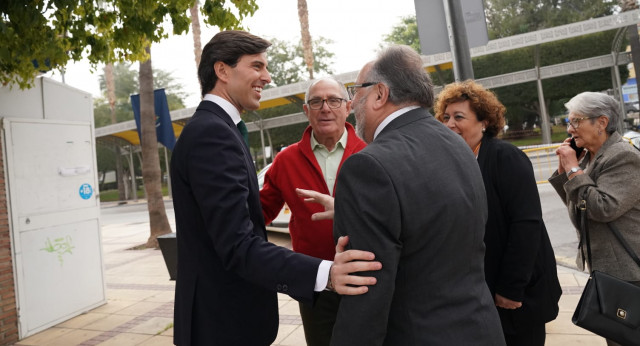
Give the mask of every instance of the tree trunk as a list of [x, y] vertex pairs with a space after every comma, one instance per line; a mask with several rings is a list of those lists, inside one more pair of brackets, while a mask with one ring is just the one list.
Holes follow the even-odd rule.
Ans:
[[194, 47], [194, 51], [196, 66], [196, 72], [198, 68], [200, 63], [202, 49], [201, 46], [201, 35], [199, 19], [199, 2], [200, 1], [196, 0], [194, 4], [190, 9], [191, 19], [191, 23], [193, 35]]
[[298, 0], [298, 12], [301, 29], [301, 37], [303, 48], [304, 58], [309, 74], [309, 78], [312, 79], [314, 78], [313, 73], [313, 67], [314, 63], [313, 58], [312, 42], [309, 28], [308, 13], [307, 4], [306, 0]]
[[[113, 63], [106, 63], [104, 70], [108, 102], [109, 102], [111, 122], [113, 124], [117, 123], [115, 108], [116, 99], [115, 94], [115, 82], [113, 72]], [[119, 145], [115, 144], [113, 148], [115, 153], [116, 171], [116, 178], [118, 193], [118, 200], [122, 201], [126, 200], [125, 180], [124, 177], [123, 166], [121, 158]]]
[[[146, 61], [140, 63], [139, 79], [140, 87], [140, 124], [141, 126], [142, 169], [145, 192], [146, 193], [150, 224], [150, 236], [146, 244], [147, 247], [158, 248], [157, 236], [172, 232], [167, 217], [162, 194], [161, 183], [161, 173], [157, 141], [153, 89], [153, 78], [151, 61], [151, 57]], [[145, 52], [150, 53], [150, 48], [148, 45]]]

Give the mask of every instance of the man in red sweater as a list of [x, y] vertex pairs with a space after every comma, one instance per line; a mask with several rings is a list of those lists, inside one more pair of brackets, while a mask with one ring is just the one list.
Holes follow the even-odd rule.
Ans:
[[[332, 260], [335, 254], [335, 246], [333, 238], [333, 220], [311, 221], [311, 214], [324, 211], [323, 207], [314, 203], [305, 203], [303, 199], [297, 195], [295, 189], [299, 188], [318, 191], [333, 196], [337, 176], [341, 165], [348, 156], [361, 150], [366, 144], [356, 135], [352, 125], [345, 121], [351, 110], [351, 102], [343, 84], [330, 76], [313, 81], [307, 90], [303, 107], [310, 124], [304, 132], [301, 141], [287, 147], [277, 155], [265, 176], [264, 186], [260, 192], [265, 224], [269, 224], [278, 214], [286, 202], [292, 213], [289, 225], [290, 234], [294, 251], [323, 259]], [[306, 341], [309, 346], [322, 346], [329, 345], [340, 299], [339, 294], [324, 290], [319, 295], [314, 306], [299, 303]]]

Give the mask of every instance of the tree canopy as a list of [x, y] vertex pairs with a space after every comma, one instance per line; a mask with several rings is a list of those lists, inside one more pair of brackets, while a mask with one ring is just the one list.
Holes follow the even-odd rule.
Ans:
[[485, 13], [490, 40], [539, 30], [552, 27], [613, 14], [617, 4], [615, 0], [486, 0], [485, 5]]
[[[308, 74], [307, 66], [304, 60], [302, 41], [295, 43], [285, 41], [275, 38], [271, 38], [270, 41], [273, 45], [268, 49], [267, 56], [273, 86], [280, 86], [295, 83], [307, 78]], [[334, 54], [325, 47], [333, 43], [333, 41], [324, 37], [320, 37], [313, 41], [313, 72], [316, 74], [333, 74], [332, 66]]]
[[[38, 72], [64, 68], [69, 61], [78, 61], [86, 58], [94, 67], [100, 62], [127, 61], [137, 61], [146, 59], [147, 55], [144, 50], [150, 43], [159, 41], [168, 35], [163, 25], [166, 20], [170, 20], [174, 34], [180, 34], [187, 31], [191, 22], [187, 12], [196, 0], [144, 0], [138, 1], [118, 0], [2, 0], [0, 6], [0, 84], [16, 84], [22, 88], [29, 88]], [[257, 8], [256, 0], [206, 0], [202, 7], [206, 23], [225, 29], [239, 27], [242, 19], [253, 14]]]
[[[168, 36], [165, 30], [166, 21], [170, 21], [174, 34], [181, 34], [188, 30], [191, 20], [187, 13], [197, 0], [3, 0], [0, 5], [0, 83], [29, 88], [39, 71], [64, 68], [68, 61], [76, 61], [86, 58], [95, 68], [98, 63], [110, 63], [116, 61], [140, 61], [139, 79], [140, 89], [140, 119], [143, 177], [150, 222], [150, 235], [146, 247], [158, 247], [156, 236], [171, 232], [162, 200], [160, 168], [155, 128], [155, 114], [153, 110], [153, 75], [149, 51], [151, 44]], [[205, 0], [202, 8], [206, 22], [223, 30], [239, 28], [243, 18], [254, 13], [257, 8], [255, 0]]]

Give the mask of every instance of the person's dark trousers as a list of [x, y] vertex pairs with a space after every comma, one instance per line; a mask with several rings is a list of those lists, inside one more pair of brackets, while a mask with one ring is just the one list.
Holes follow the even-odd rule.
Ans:
[[314, 306], [299, 303], [301, 317], [305, 334], [305, 338], [308, 346], [329, 346], [334, 325], [335, 323], [340, 300], [340, 297], [337, 293], [328, 291], [323, 291], [319, 293]]
[[546, 335], [545, 324], [533, 324], [522, 330], [517, 334], [504, 334], [507, 346], [543, 346], [545, 343]]

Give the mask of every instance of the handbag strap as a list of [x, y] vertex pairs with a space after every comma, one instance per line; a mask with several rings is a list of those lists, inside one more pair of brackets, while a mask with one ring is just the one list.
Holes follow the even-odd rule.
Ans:
[[[584, 197], [577, 206], [581, 216], [581, 226], [582, 232], [580, 241], [580, 245], [582, 245], [584, 239], [586, 245], [587, 251], [587, 256], [586, 260], [591, 271], [592, 269], [591, 252], [589, 235], [587, 219], [586, 198], [586, 191]], [[583, 255], [583, 261], [584, 259], [584, 252]], [[582, 246], [579, 247], [582, 249]]]
[[612, 231], [616, 237], [618, 239], [630, 256], [636, 263], [640, 268], [640, 260], [633, 250], [626, 241], [615, 225], [611, 223], [607, 223], [607, 224]]
[[[580, 201], [578, 205], [578, 209], [581, 215], [581, 228], [584, 234], [587, 251], [587, 263], [592, 270], [592, 260], [591, 253], [590, 240], [587, 219], [586, 194], [586, 190], [583, 197]], [[633, 250], [626, 241], [615, 225], [611, 223], [606, 223], [609, 227], [618, 240], [622, 245], [630, 256], [640, 268], [640, 260]]]

